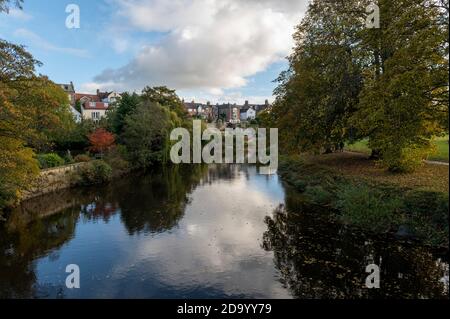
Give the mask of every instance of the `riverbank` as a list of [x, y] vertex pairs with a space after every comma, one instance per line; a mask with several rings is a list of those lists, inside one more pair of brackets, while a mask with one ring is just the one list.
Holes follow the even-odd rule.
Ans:
[[313, 203], [333, 209], [336, 213], [336, 218], [342, 222], [374, 233], [393, 233], [398, 236], [415, 239], [434, 247], [444, 247], [448, 249], [448, 202], [448, 166], [432, 165], [426, 165], [413, 174], [393, 174], [375, 166], [375, 162], [369, 160], [364, 154], [337, 153], [327, 155], [313, 156], [291, 157], [282, 158], [280, 162], [279, 174], [285, 182], [304, 194], [305, 198]]

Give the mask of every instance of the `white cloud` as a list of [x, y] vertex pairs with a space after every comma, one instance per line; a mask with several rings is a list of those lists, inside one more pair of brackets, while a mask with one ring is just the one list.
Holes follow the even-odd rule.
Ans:
[[89, 54], [87, 50], [74, 48], [64, 47], [57, 46], [49, 42], [30, 30], [24, 28], [20, 28], [14, 32], [14, 36], [19, 37], [25, 39], [31, 43], [32, 45], [48, 51], [53, 51], [67, 54], [72, 55], [83, 58], [89, 57]]
[[[248, 1], [232, 0], [180, 0], [176, 1], [154, 0], [112, 0], [117, 6], [117, 14], [113, 23], [130, 26], [134, 31], [149, 32], [164, 32], [165, 34], [158, 43], [145, 45], [127, 65], [118, 68], [105, 70], [93, 79], [99, 86], [109, 83], [109, 88], [120, 89], [140, 89], [146, 85], [167, 85], [180, 90], [203, 90], [213, 95], [222, 95], [224, 89], [237, 88], [245, 86], [248, 78], [267, 69], [269, 65], [287, 56], [293, 45], [292, 36], [294, 25], [298, 24], [306, 8], [306, 0], [295, 1], [287, 0], [252, 0]], [[118, 50], [125, 46], [119, 42], [112, 45]]]

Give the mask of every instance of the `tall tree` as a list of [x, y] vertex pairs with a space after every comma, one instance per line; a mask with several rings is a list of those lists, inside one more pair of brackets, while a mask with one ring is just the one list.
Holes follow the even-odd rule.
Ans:
[[137, 167], [147, 167], [153, 164], [158, 163], [163, 161], [166, 155], [168, 139], [168, 131], [170, 128], [170, 112], [157, 103], [145, 101], [141, 104], [129, 115], [125, 119], [125, 125], [124, 132], [122, 137], [130, 157], [130, 161]]
[[125, 123], [125, 118], [133, 112], [137, 108], [141, 101], [140, 96], [135, 93], [129, 94], [131, 93], [124, 93], [121, 99], [116, 107], [108, 114], [108, 118], [112, 131], [116, 134], [120, 136], [123, 132], [124, 127]]
[[149, 102], [158, 103], [160, 106], [168, 108], [171, 111], [175, 112], [178, 116], [182, 118], [186, 118], [187, 113], [180, 98], [177, 95], [175, 90], [172, 90], [164, 86], [158, 87], [150, 87], [148, 86], [143, 89], [142, 94], [143, 99]]
[[397, 1], [379, 0], [381, 29], [375, 30], [364, 30], [360, 33], [361, 39], [361, 53], [366, 55], [369, 62], [365, 69], [365, 83], [358, 109], [353, 120], [359, 130], [370, 138], [370, 147], [380, 152], [382, 161], [390, 170], [401, 171], [414, 169], [431, 150], [431, 138], [445, 130], [448, 114], [448, 24], [442, 24], [443, 19], [448, 21], [448, 0], [446, 9], [439, 6], [439, 1], [401, 0]]
[[312, 2], [304, 19], [298, 27], [294, 36], [296, 46], [293, 53], [289, 58], [290, 66], [288, 70], [282, 73], [278, 79], [279, 85], [275, 91], [277, 97], [272, 111], [278, 117], [281, 139], [283, 145], [282, 149], [289, 152], [308, 151], [330, 151], [334, 148], [339, 148], [348, 137], [351, 126], [349, 120], [356, 108], [358, 101], [358, 96], [362, 86], [362, 76], [356, 53], [354, 48], [357, 37], [357, 32], [363, 27], [352, 12], [359, 6], [354, 7], [355, 3], [347, 1], [322, 0]]
[[383, 0], [378, 1], [381, 24], [379, 29], [366, 29], [365, 22], [367, 17], [366, 8], [371, 2], [364, 0], [316, 0], [311, 2], [306, 15], [294, 36], [296, 43], [293, 54], [289, 58], [290, 68], [281, 74], [278, 80], [280, 84], [275, 91], [276, 99], [271, 118], [275, 117], [280, 128], [281, 149], [288, 152], [311, 151], [327, 151], [349, 139], [369, 137], [371, 149], [381, 156], [381, 160], [390, 170], [410, 170], [417, 166], [430, 150], [432, 136], [448, 130], [448, 0], [401, 0], [397, 1]]

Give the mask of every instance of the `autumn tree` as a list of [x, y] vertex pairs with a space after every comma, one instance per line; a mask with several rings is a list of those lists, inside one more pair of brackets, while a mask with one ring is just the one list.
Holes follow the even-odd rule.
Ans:
[[278, 80], [280, 84], [275, 91], [276, 99], [270, 117], [275, 117], [280, 130], [281, 149], [286, 152], [316, 151], [323, 152], [342, 147], [344, 142], [365, 137], [369, 138], [369, 145], [385, 166], [394, 171], [406, 171], [416, 168], [431, 150], [431, 138], [448, 130], [448, 1], [420, 0], [378, 1], [380, 12], [380, 29], [366, 28], [365, 23], [367, 17], [366, 8], [371, 2], [364, 0], [316, 0], [310, 3], [306, 16], [298, 27], [294, 36], [296, 44], [293, 54], [289, 58], [290, 68], [281, 74]]
[[115, 138], [114, 135], [103, 128], [99, 128], [89, 135], [88, 139], [89, 139], [91, 145], [89, 150], [95, 153], [99, 153], [102, 156], [105, 152], [109, 150], [113, 147], [115, 142]]
[[[30, 184], [39, 171], [38, 164], [35, 158], [35, 151], [44, 151], [50, 148], [53, 140], [58, 131], [62, 129], [73, 120], [70, 114], [67, 96], [62, 89], [47, 78], [35, 75], [35, 67], [42, 65], [23, 47], [0, 39], [0, 175], [0, 209], [13, 204], [19, 200], [23, 192]], [[7, 12], [11, 5], [11, 1], [0, 1], [0, 12]], [[20, 7], [22, 1], [14, 1]]]
[[445, 7], [439, 5], [445, 2], [408, 0], [397, 1], [379, 0], [381, 28], [376, 30], [364, 30], [361, 34], [361, 52], [369, 62], [365, 68], [365, 84], [360, 96], [360, 102], [353, 120], [354, 124], [362, 133], [370, 138], [369, 146], [380, 153], [382, 163], [392, 171], [408, 171], [417, 167], [432, 149], [431, 138], [448, 129], [448, 107], [448, 0]]
[[355, 3], [347, 1], [322, 0], [312, 2], [305, 17], [296, 30], [294, 37], [296, 45], [292, 54], [289, 58], [290, 65], [288, 70], [283, 72], [278, 79], [279, 85], [275, 90], [276, 100], [271, 111], [273, 116], [277, 117], [282, 149], [286, 152], [295, 153], [304, 151], [327, 152], [340, 147], [349, 136], [351, 129], [351, 124], [349, 120], [355, 110], [358, 103], [358, 96], [362, 86], [362, 72], [355, 47], [358, 32], [363, 26], [351, 12], [358, 9]]

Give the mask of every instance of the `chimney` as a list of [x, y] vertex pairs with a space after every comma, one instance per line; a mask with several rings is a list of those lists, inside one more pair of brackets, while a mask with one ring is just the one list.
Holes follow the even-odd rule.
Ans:
[[248, 106], [249, 105], [249, 101], [247, 99], [245, 102], [245, 106]]
[[97, 90], [97, 95], [101, 94], [100, 93], [100, 90], [98, 88]]
[[267, 98], [265, 101], [265, 106], [268, 106], [269, 104], [269, 102]]

